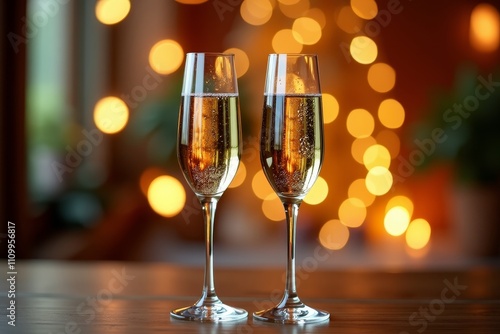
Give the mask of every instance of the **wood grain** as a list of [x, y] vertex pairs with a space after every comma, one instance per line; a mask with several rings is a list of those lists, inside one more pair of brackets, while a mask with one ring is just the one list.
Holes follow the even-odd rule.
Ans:
[[[267, 324], [249, 319], [239, 323], [215, 324], [178, 321], [170, 318], [169, 310], [195, 303], [201, 292], [203, 275], [203, 269], [163, 264], [143, 264], [122, 262], [70, 262], [28, 261], [18, 265], [16, 304], [16, 328], [9, 326], [6, 321], [7, 287], [2, 281], [0, 299], [2, 319], [0, 323], [0, 333], [82, 333], [322, 333], [500, 333], [500, 269], [485, 267], [471, 268], [462, 271], [390, 272], [367, 270], [321, 271], [304, 272], [299, 280], [299, 296], [309, 305], [329, 311], [332, 315], [331, 320], [323, 324], [302, 326]], [[242, 269], [218, 268], [215, 274], [216, 285], [219, 296], [226, 303], [246, 309], [250, 313], [277, 303], [283, 288], [283, 271], [279, 269], [246, 270]]]

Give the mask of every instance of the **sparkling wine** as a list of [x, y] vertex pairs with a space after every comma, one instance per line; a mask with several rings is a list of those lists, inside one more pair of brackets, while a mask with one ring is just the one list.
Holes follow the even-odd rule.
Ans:
[[318, 176], [321, 168], [323, 156], [323, 138], [320, 130], [323, 125], [321, 95], [317, 94], [311, 95], [300, 95], [266, 95], [264, 99], [261, 150], [261, 162], [265, 173], [271, 185], [280, 197], [303, 198], [311, 188]]
[[213, 195], [222, 194], [227, 188], [234, 177], [238, 168], [241, 154], [240, 143], [239, 107], [237, 95], [206, 94], [198, 95], [182, 96], [181, 111], [179, 118], [178, 149], [178, 160], [183, 173], [194, 192], [199, 195]]

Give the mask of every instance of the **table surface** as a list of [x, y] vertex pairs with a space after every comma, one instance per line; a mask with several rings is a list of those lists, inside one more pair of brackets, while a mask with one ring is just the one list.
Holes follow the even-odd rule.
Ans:
[[[15, 298], [9, 298], [10, 283], [3, 279], [0, 283], [0, 333], [41, 333], [45, 334], [74, 333], [258, 333], [488, 333], [500, 333], [500, 267], [477, 266], [459, 270], [397, 271], [350, 269], [322, 270], [312, 266], [298, 271], [297, 280], [299, 296], [308, 305], [326, 310], [331, 313], [330, 321], [315, 325], [286, 325], [262, 323], [249, 318], [243, 322], [214, 324], [175, 320], [170, 318], [169, 311], [195, 302], [201, 294], [204, 268], [154, 263], [100, 262], [25, 261], [16, 264]], [[249, 313], [268, 307], [277, 302], [284, 286], [283, 268], [242, 269], [214, 268], [217, 293], [225, 303], [246, 309]], [[15, 300], [15, 327], [8, 324], [9, 304]]]

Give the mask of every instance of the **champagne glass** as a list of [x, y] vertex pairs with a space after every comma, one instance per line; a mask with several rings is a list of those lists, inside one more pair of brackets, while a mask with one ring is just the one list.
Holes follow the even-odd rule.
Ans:
[[323, 159], [323, 127], [322, 104], [317, 59], [317, 55], [293, 54], [270, 54], [268, 59], [265, 88], [260, 148], [261, 165], [269, 182], [283, 204], [286, 216], [288, 242], [285, 292], [281, 301], [273, 308], [253, 313], [255, 319], [269, 322], [302, 324], [323, 321], [329, 319], [329, 312], [314, 309], [302, 303], [297, 294], [295, 276], [295, 253], [296, 223], [300, 204], [318, 177]]
[[177, 319], [213, 322], [239, 320], [247, 317], [247, 311], [223, 304], [216, 294], [213, 271], [213, 231], [215, 212], [218, 201], [236, 174], [241, 156], [241, 132], [237, 80], [234, 64], [234, 55], [214, 53], [187, 53], [178, 126], [177, 153], [179, 164], [187, 182], [197, 197], [201, 205], [204, 219], [206, 260], [202, 296], [194, 305], [171, 311], [171, 316]]

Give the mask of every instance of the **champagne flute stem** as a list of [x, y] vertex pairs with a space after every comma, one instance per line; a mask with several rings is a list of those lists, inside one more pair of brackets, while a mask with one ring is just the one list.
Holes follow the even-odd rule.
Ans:
[[213, 270], [213, 238], [214, 218], [218, 199], [216, 198], [210, 197], [201, 199], [200, 200], [204, 217], [205, 237], [205, 253], [206, 257], [204, 279], [203, 295], [202, 299], [205, 303], [212, 304], [219, 301], [215, 291], [214, 275]]
[[288, 245], [287, 254], [288, 255], [286, 271], [286, 283], [285, 292], [282, 303], [284, 303], [290, 306], [300, 303], [296, 289], [296, 263], [295, 258], [296, 224], [300, 202], [283, 202], [286, 216]]

